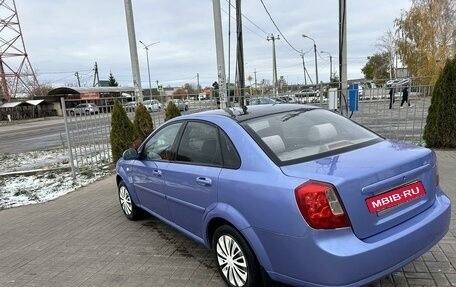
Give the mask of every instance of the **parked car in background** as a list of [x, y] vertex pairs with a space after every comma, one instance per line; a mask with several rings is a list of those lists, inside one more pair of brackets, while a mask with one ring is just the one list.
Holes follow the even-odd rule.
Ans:
[[302, 90], [294, 95], [295, 98], [297, 102], [302, 103], [310, 103], [315, 102], [315, 101], [318, 96], [319, 99], [319, 90], [315, 90], [314, 88], [306, 88]]
[[386, 88], [401, 88], [401, 86], [410, 86], [410, 78], [402, 78], [400, 79], [393, 79], [386, 82], [385, 85]]
[[278, 99], [274, 98], [264, 97], [255, 97], [253, 98], [247, 98], [246, 100], [246, 104], [249, 105], [257, 105], [272, 104], [276, 104], [283, 103], [283, 100]]
[[79, 104], [73, 108], [69, 109], [70, 116], [71, 115], [83, 115], [98, 114], [99, 112], [99, 107], [92, 103], [82, 103], [80, 104]]
[[150, 100], [145, 100], [143, 103], [144, 106], [151, 112], [155, 112], [160, 111], [162, 107], [160, 102], [158, 100], [154, 99]]
[[134, 101], [130, 101], [132, 102], [128, 102], [123, 104], [123, 108], [128, 112], [134, 112], [136, 107], [136, 102]]
[[220, 109], [186, 115], [167, 121], [150, 135], [139, 148], [126, 150], [116, 167], [118, 194], [121, 209], [126, 217], [133, 220], [139, 218], [144, 210], [213, 251], [221, 278], [230, 286], [262, 286], [263, 275], [280, 282], [295, 286], [364, 286], [405, 266], [432, 248], [448, 232], [451, 214], [450, 201], [440, 187], [435, 153], [429, 149], [410, 144], [386, 139], [340, 115], [324, 109], [307, 105], [282, 104]]
[[295, 97], [299, 97], [312, 96], [317, 96], [319, 95], [319, 91], [312, 88], [306, 88], [295, 94]]
[[188, 109], [188, 103], [186, 102], [181, 99], [171, 99], [171, 100], [167, 102], [167, 104], [171, 101], [173, 101], [177, 108], [181, 111], [187, 111]]
[[296, 101], [295, 97], [293, 96], [295, 95], [283, 95], [285, 96], [280, 96], [276, 99], [279, 99], [286, 103], [295, 103]]

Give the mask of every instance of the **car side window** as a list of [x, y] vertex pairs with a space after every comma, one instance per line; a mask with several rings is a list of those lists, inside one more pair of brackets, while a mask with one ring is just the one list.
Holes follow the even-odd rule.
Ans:
[[146, 143], [143, 149], [141, 154], [143, 159], [150, 160], [169, 160], [173, 159], [173, 155], [171, 150], [177, 135], [183, 123], [179, 122], [179, 123], [172, 124], [165, 127], [160, 130], [149, 139]]
[[240, 157], [239, 156], [232, 142], [226, 134], [225, 132], [221, 131], [220, 134], [220, 144], [223, 157], [223, 164], [225, 168], [227, 168], [236, 169], [240, 167], [241, 163]]
[[222, 164], [222, 160], [218, 134], [218, 128], [209, 124], [198, 122], [189, 122], [184, 131], [177, 152], [176, 160], [179, 161], [208, 165], [216, 165], [218, 166]]

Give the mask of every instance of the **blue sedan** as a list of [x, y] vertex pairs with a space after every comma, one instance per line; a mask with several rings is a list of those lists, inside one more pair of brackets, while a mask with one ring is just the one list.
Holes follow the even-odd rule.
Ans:
[[281, 104], [252, 106], [209, 111], [173, 118], [152, 133], [138, 149], [127, 149], [117, 164], [117, 181], [120, 204], [125, 216], [132, 220], [137, 219], [146, 211], [212, 250], [221, 276], [228, 286], [260, 286], [271, 279], [295, 286], [360, 286], [381, 278], [406, 265], [433, 247], [448, 232], [450, 220], [450, 201], [440, 188], [435, 153], [429, 149], [386, 139], [351, 121], [330, 111], [306, 105]]

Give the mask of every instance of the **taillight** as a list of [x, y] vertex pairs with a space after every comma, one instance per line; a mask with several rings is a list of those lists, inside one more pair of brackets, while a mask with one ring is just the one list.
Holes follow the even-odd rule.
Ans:
[[340, 202], [335, 189], [331, 184], [321, 182], [311, 181], [306, 183], [305, 183], [295, 189], [295, 194], [298, 206], [301, 213], [304, 218], [311, 227], [317, 229], [331, 229], [351, 226], [349, 220]]

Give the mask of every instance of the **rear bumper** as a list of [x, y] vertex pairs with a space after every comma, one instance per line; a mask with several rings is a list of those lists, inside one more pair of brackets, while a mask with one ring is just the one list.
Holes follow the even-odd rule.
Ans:
[[272, 279], [297, 286], [360, 286], [376, 280], [385, 276], [409, 263], [426, 252], [441, 240], [449, 229], [451, 210], [451, 204], [449, 198], [439, 190], [434, 205], [415, 217], [395, 227], [367, 239], [363, 241], [357, 238], [349, 228], [329, 231], [312, 231], [307, 237], [291, 237], [262, 230], [256, 230], [265, 248], [268, 252], [270, 267], [264, 266], [269, 275]]

